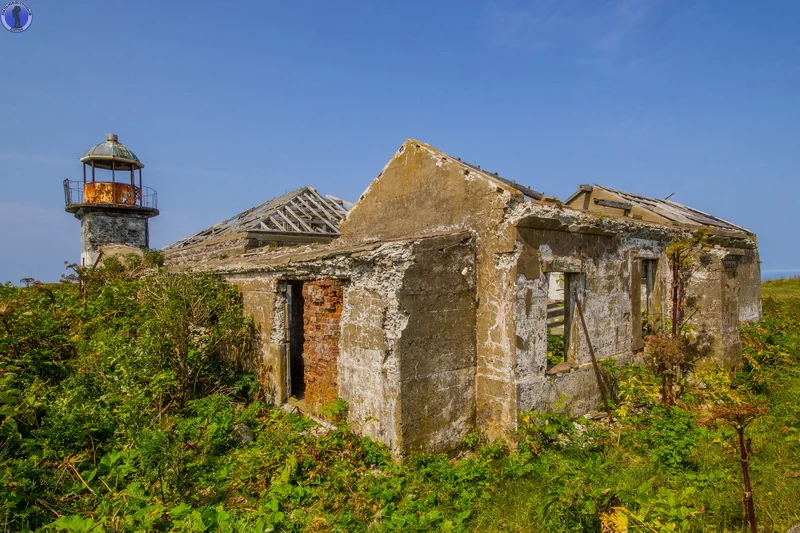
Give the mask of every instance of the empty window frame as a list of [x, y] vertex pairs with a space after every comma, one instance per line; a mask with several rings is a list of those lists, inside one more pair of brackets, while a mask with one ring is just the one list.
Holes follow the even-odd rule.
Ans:
[[641, 283], [642, 311], [648, 317], [652, 317], [654, 313], [654, 301], [653, 296], [657, 263], [657, 259], [643, 259], [640, 261]]
[[575, 314], [575, 295], [582, 296], [584, 284], [584, 277], [583, 273], [563, 272], [549, 272], [548, 278], [547, 325], [547, 358], [548, 368], [570, 360], [569, 349], [570, 336]]

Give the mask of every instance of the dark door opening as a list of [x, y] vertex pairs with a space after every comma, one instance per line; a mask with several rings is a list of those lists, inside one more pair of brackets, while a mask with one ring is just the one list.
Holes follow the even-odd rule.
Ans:
[[290, 396], [299, 399], [303, 399], [305, 395], [305, 365], [303, 357], [304, 343], [304, 314], [303, 281], [290, 281], [288, 286], [287, 295], [290, 350], [289, 364], [290, 382]]

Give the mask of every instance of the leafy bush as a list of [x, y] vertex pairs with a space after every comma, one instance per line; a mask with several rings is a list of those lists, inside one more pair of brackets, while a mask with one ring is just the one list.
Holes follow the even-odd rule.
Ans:
[[[796, 504], [800, 494], [796, 459], [800, 454], [800, 370], [800, 301], [764, 301], [764, 321], [744, 328], [745, 371], [733, 381], [718, 369], [704, 368], [686, 386], [692, 388], [669, 409], [659, 407], [660, 381], [646, 366], [605, 367], [620, 391], [613, 423], [569, 418], [562, 414], [523, 413], [516, 450], [475, 430], [465, 438], [466, 452], [456, 458], [441, 454], [412, 455], [397, 463], [384, 445], [356, 435], [343, 425], [328, 432], [304, 417], [259, 402], [255, 379], [241, 370], [251, 332], [243, 315], [236, 290], [212, 275], [179, 276], [157, 270], [158, 260], [137, 260], [130, 264], [109, 262], [107, 268], [81, 272], [60, 285], [0, 286], [0, 512], [4, 530], [101, 531], [592, 531], [626, 527], [631, 531], [739, 531], [744, 525], [736, 433], [727, 426], [704, 425], [705, 412], [751, 393], [769, 405], [769, 411], [748, 427], [756, 514], [773, 518], [772, 530], [784, 530], [800, 520]], [[234, 428], [244, 425], [252, 430], [254, 440], [242, 441]], [[329, 414], [343, 419], [346, 406], [342, 401]]]
[[[69, 498], [74, 509], [91, 504], [99, 494], [81, 473], [106, 483], [106, 469], [120, 461], [120, 450], [127, 450], [125, 468], [138, 473], [144, 489], [185, 482], [185, 471], [197, 471], [193, 468], [183, 469], [174, 441], [194, 442], [213, 439], [200, 453], [218, 453], [224, 449], [224, 428], [210, 433], [208, 417], [202, 419], [203, 431], [193, 430], [191, 424], [205, 400], [192, 399], [225, 389], [233, 377], [240, 374], [237, 357], [244, 352], [250, 331], [235, 290], [213, 275], [180, 275], [152, 270], [138, 278], [120, 262], [108, 261], [105, 268], [81, 272], [59, 285], [32, 284], [26, 288], [4, 286], [0, 291], [0, 321], [4, 333], [0, 339], [0, 403], [0, 440], [3, 476], [14, 480], [0, 498], [4, 522], [20, 528], [35, 527], [51, 521], [62, 498]], [[64, 527], [79, 528], [92, 522], [63, 518]], [[116, 472], [112, 477], [114, 486], [127, 477]], [[213, 407], [215, 422], [221, 415], [219, 401]], [[187, 417], [178, 424], [176, 415]], [[143, 270], [141, 261], [133, 266]]]

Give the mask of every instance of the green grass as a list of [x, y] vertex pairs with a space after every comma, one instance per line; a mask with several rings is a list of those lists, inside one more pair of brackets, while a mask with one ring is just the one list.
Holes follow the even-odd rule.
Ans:
[[780, 300], [793, 299], [800, 299], [800, 278], [795, 277], [793, 278], [784, 278], [762, 282], [762, 298], [772, 298]]
[[[601, 512], [623, 514], [632, 531], [718, 531], [745, 531], [739, 453], [732, 428], [722, 423], [707, 423], [707, 412], [715, 389], [727, 393], [724, 375], [719, 375], [720, 383], [690, 392], [679, 407], [668, 413], [653, 405], [627, 411], [624, 400], [617, 411], [621, 426], [597, 437], [589, 446], [566, 425], [557, 446], [538, 446], [525, 475], [520, 478], [501, 476], [490, 498], [480, 505], [469, 527], [474, 531], [599, 531]], [[765, 283], [764, 321], [744, 328], [743, 339], [747, 363], [745, 371], [738, 376], [733, 394], [766, 405], [768, 413], [746, 428], [752, 454], [750, 468], [757, 517], [762, 531], [785, 531], [800, 520], [800, 404], [797, 400], [800, 395], [800, 278]], [[640, 399], [654, 396], [647, 374], [640, 369], [623, 379], [621, 389]], [[509, 457], [509, 461], [526, 454], [525, 448]]]
[[[215, 361], [215, 349], [241, 337], [241, 310], [234, 291], [215, 279], [177, 277], [163, 273], [138, 280], [119, 270], [92, 275], [85, 303], [75, 284], [0, 289], [0, 530], [111, 531], [481, 531], [613, 531], [611, 524], [627, 522], [629, 531], [745, 531], [739, 458], [733, 428], [710, 417], [711, 407], [721, 402], [758, 401], [769, 410], [747, 428], [756, 511], [762, 531], [785, 531], [800, 518], [800, 279], [765, 283], [764, 320], [742, 328], [746, 366], [733, 382], [727, 373], [710, 369], [699, 372], [676, 407], [665, 409], [659, 405], [659, 382], [646, 368], [631, 365], [613, 373], [619, 389], [614, 426], [552, 413], [523, 413], [515, 451], [473, 432], [459, 457], [422, 454], [394, 462], [384, 446], [357, 436], [345, 426], [325, 432], [308, 419], [259, 402], [253, 377]], [[237, 424], [248, 424], [256, 439], [244, 444], [233, 438]], [[341, 401], [330, 412], [342, 414], [348, 407]], [[200, 377], [185, 381], [186, 372]]]

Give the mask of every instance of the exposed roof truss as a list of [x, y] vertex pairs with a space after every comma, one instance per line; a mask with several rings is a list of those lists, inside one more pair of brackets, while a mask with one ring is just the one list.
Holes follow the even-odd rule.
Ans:
[[170, 245], [166, 249], [181, 248], [199, 243], [213, 237], [244, 232], [309, 235], [324, 237], [339, 237], [339, 224], [352, 204], [330, 195], [323, 197], [314, 188], [306, 186], [263, 203], [195, 234]]

